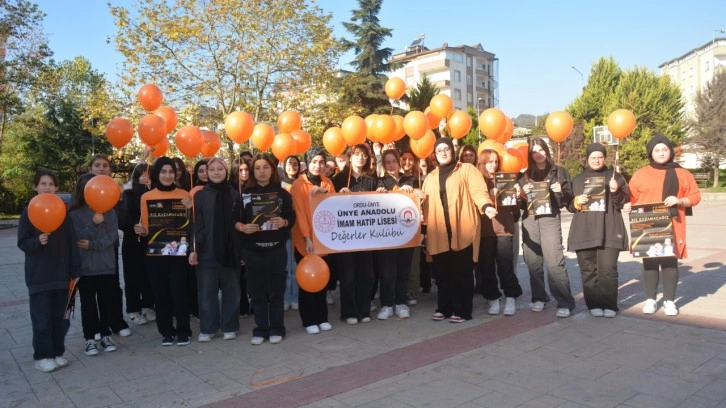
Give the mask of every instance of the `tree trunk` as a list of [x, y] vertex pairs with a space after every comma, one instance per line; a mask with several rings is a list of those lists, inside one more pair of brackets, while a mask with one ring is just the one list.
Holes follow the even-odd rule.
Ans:
[[717, 158], [716, 163], [716, 164], [714, 167], [714, 179], [713, 188], [718, 188], [719, 186], [719, 173], [720, 167], [719, 169], [720, 158]]

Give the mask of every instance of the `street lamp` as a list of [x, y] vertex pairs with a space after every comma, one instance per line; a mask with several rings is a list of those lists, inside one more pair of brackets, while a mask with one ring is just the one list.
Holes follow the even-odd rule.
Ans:
[[584, 76], [575, 66], [571, 66], [571, 68], [577, 72], [581, 77], [581, 83], [584, 89]]
[[[479, 119], [480, 113], [480, 106], [483, 101], [484, 103], [484, 98], [478, 98], [477, 101], [476, 106], [477, 104], [477, 124]], [[481, 143], [482, 137], [481, 130], [479, 126], [477, 126], [478, 134], [478, 141], [480, 145]]]

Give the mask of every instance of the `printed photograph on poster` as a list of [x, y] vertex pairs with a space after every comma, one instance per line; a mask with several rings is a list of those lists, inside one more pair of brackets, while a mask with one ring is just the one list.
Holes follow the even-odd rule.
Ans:
[[528, 181], [533, 187], [529, 194], [527, 194], [528, 212], [530, 216], [539, 215], [548, 215], [552, 214], [550, 199], [549, 179], [541, 182]]
[[186, 256], [189, 243], [188, 238], [189, 233], [188, 229], [189, 223], [188, 211], [180, 199], [164, 199], [160, 200], [147, 200], [149, 229], [148, 255], [159, 256]]
[[517, 192], [515, 188], [517, 181], [518, 173], [495, 173], [495, 177], [497, 192], [496, 198], [497, 206], [517, 206]]
[[277, 193], [262, 193], [258, 194], [243, 194], [242, 199], [245, 207], [252, 202], [252, 214], [253, 218], [252, 222], [260, 226], [260, 230], [271, 230], [276, 229], [271, 221], [271, 219], [280, 215], [281, 203], [281, 199], [278, 198]]
[[582, 211], [600, 211], [602, 212], [606, 211], [606, 190], [605, 177], [599, 176], [587, 177], [584, 181], [584, 185], [583, 194], [588, 195], [588, 202], [582, 205]]
[[661, 203], [656, 204], [634, 205], [631, 207], [630, 218], [631, 242], [631, 251], [634, 257], [646, 257], [675, 256], [674, 245], [675, 244], [671, 218], [668, 207]]

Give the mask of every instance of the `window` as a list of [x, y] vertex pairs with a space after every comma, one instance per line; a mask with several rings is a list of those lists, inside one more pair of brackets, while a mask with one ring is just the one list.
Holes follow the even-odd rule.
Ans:
[[466, 81], [467, 85], [471, 85], [473, 84], [473, 80], [471, 75], [467, 75], [467, 77]]
[[416, 83], [415, 83], [413, 75], [408, 75], [410, 76], [406, 76], [406, 78], [405, 82], [408, 88], [409, 87], [415, 87]]
[[461, 94], [461, 90], [459, 89], [454, 89], [454, 100], [460, 101], [462, 97]]
[[453, 59], [455, 62], [459, 62], [463, 63], [464, 61], [464, 56], [460, 53], [456, 53], [454, 54], [453, 55]]
[[471, 56], [467, 56], [466, 63], [467, 67], [471, 67], [472, 65], [472, 58]]
[[469, 92], [467, 95], [467, 102], [469, 103], [473, 103], [473, 97], [472, 93]]
[[705, 61], [704, 66], [704, 71], [707, 72], [709, 71], [709, 61]]
[[461, 72], [457, 70], [456, 69], [453, 73], [453, 81], [458, 82], [462, 81], [461, 80]]
[[690, 67], [689, 72], [689, 77], [693, 77], [694, 75], [694, 68], [692, 67]]

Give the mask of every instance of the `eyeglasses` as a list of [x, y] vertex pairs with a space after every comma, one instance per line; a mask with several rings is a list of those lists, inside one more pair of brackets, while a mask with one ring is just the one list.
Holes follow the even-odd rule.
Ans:
[[440, 154], [449, 153], [452, 151], [451, 148], [445, 147], [447, 148], [436, 149], [435, 152], [436, 154]]

